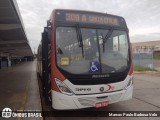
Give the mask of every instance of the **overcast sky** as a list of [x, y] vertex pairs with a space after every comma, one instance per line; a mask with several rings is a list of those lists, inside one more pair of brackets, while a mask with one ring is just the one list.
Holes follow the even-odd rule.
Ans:
[[46, 22], [48, 19], [53, 9], [58, 8], [74, 9], [87, 10], [102, 12], [106, 12], [110, 14], [118, 15], [124, 17], [127, 23], [128, 27], [130, 31], [130, 38], [131, 42], [145, 41], [156, 40], [160, 40], [160, 0], [17, 0], [23, 20], [24, 24], [31, 47], [37, 49], [39, 43], [41, 39], [41, 32], [43, 31], [43, 27], [46, 26]]

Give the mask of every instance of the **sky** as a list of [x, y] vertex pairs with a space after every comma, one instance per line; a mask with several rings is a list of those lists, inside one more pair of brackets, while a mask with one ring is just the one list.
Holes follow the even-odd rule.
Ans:
[[31, 46], [32, 50], [36, 50], [41, 40], [41, 34], [43, 30], [43, 29], [46, 25], [46, 21], [48, 20], [53, 9], [59, 8], [63, 9], [72, 9], [85, 10], [101, 12], [105, 13], [112, 14], [124, 17], [127, 23], [129, 30], [130, 41], [133, 42], [152, 41], [156, 40], [160, 40], [160, 0], [17, 0], [17, 1], [23, 21], [28, 39]]

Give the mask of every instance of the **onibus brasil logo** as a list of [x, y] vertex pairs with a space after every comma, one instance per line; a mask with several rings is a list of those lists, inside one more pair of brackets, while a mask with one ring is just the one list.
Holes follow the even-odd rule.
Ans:
[[9, 108], [4, 108], [2, 111], [2, 117], [6, 118], [10, 118], [12, 115], [12, 110]]
[[18, 117], [42, 117], [41, 112], [39, 111], [13, 111], [9, 108], [4, 108], [2, 111], [2, 117], [4, 118], [6, 118], [15, 117], [13, 118]]

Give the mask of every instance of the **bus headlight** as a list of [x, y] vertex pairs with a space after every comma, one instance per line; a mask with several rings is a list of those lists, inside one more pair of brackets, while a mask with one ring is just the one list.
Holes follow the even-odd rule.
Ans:
[[55, 81], [59, 89], [63, 94], [70, 95], [70, 96], [74, 94], [73, 93], [63, 82], [56, 78], [55, 77]]
[[127, 88], [132, 85], [133, 81], [133, 77], [131, 77], [126, 85], [124, 89], [128, 89]]

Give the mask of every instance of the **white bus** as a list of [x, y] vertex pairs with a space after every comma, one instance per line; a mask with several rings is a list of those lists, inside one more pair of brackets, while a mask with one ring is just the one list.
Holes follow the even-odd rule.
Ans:
[[39, 74], [42, 78], [43, 90], [46, 100], [50, 102], [53, 108], [58, 110], [79, 109], [93, 107], [97, 108], [107, 106], [110, 104], [121, 101], [127, 100], [132, 98], [133, 88], [133, 70], [131, 54], [131, 48], [129, 40], [128, 29], [124, 18], [118, 16], [102, 13], [86, 11], [70, 10], [57, 9], [52, 12], [50, 20], [47, 23], [47, 27], [44, 28], [44, 32], [42, 34], [42, 40], [38, 50], [38, 55], [37, 70]]

